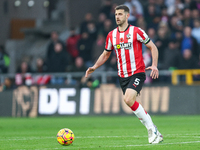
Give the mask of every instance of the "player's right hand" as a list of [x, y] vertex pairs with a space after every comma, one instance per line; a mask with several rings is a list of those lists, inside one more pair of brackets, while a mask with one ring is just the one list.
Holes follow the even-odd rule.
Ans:
[[86, 79], [87, 78], [89, 74], [93, 73], [95, 70], [95, 68], [93, 67], [89, 67], [86, 72], [85, 75]]

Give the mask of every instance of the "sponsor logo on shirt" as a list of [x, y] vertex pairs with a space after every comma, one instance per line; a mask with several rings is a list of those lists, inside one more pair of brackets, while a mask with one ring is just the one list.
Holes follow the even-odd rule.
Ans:
[[126, 49], [130, 49], [132, 47], [132, 43], [130, 42], [126, 43], [122, 43], [115, 45], [114, 46], [115, 49], [124, 49], [122, 48]]

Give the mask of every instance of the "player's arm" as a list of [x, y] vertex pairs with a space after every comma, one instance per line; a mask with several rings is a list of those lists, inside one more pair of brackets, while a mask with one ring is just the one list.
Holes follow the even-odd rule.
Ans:
[[150, 40], [150, 42], [145, 45], [151, 50], [152, 58], [152, 65], [151, 66], [146, 68], [146, 70], [151, 69], [152, 70], [150, 76], [154, 79], [158, 78], [159, 74], [158, 67], [157, 69], [158, 59], [158, 50], [155, 44]]
[[108, 51], [104, 50], [104, 51], [99, 57], [95, 64], [91, 67], [88, 68], [86, 72], [85, 77], [87, 78], [89, 74], [93, 73], [93, 72], [107, 61], [110, 56], [112, 51]]

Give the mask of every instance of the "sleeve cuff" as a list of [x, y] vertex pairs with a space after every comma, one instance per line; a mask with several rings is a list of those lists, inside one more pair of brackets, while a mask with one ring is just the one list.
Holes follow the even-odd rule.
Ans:
[[143, 44], [148, 44], [150, 41], [150, 37], [149, 39]]
[[109, 51], [109, 52], [113, 50], [114, 49], [111, 50], [105, 49], [103, 50]]

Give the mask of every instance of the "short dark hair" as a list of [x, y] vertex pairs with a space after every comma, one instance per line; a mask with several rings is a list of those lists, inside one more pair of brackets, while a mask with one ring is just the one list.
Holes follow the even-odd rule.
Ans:
[[125, 5], [119, 5], [117, 6], [116, 6], [115, 10], [123, 9], [125, 12], [129, 13], [130, 12], [128, 7]]

